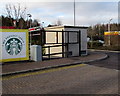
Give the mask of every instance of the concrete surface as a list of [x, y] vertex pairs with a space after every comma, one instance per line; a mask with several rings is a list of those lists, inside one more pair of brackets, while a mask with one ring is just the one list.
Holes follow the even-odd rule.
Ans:
[[40, 62], [25, 62], [27, 61], [21, 62], [15, 62], [3, 63], [2, 68], [2, 74], [3, 76], [8, 75], [22, 73], [33, 71], [42, 70], [51, 68], [60, 67], [72, 65], [77, 64], [87, 63], [90, 62], [104, 59], [108, 57], [106, 54], [99, 52], [89, 52], [89, 55], [80, 57], [76, 57], [66, 58], [58, 59], [48, 60]]

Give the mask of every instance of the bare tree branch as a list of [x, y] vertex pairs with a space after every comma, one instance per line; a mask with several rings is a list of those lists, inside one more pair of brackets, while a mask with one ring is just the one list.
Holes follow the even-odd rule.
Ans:
[[11, 18], [10, 9], [9, 10], [9, 5], [6, 5], [6, 10], [7, 16]]
[[21, 13], [20, 16], [21, 18], [25, 18], [26, 14], [26, 12], [27, 8], [25, 7]]
[[24, 20], [26, 13], [26, 9], [28, 8], [24, 7], [22, 8], [19, 2], [17, 5], [13, 4], [14, 5], [8, 4], [6, 6], [6, 12], [8, 17], [13, 18], [17, 20], [21, 18], [23, 18]]

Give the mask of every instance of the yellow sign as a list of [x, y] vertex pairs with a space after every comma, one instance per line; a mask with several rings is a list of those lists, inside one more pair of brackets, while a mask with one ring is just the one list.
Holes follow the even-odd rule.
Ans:
[[120, 35], [120, 31], [112, 31], [110, 32], [104, 32], [104, 35]]
[[1, 45], [0, 50], [0, 62], [5, 62], [14, 61], [29, 60], [29, 41], [28, 30], [24, 29], [0, 29], [0, 36], [1, 34], [0, 43], [0, 47]]

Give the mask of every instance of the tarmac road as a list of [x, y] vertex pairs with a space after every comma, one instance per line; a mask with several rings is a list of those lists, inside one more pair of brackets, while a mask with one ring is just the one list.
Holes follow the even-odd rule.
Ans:
[[[106, 60], [87, 64], [77, 65], [66, 67], [54, 69], [52, 69], [44, 71], [30, 73], [25, 75], [26, 74], [21, 75], [17, 75], [13, 77], [9, 77], [3, 78], [3, 83], [2, 81], [3, 89], [3, 94], [44, 94], [118, 94], [118, 70], [116, 70], [117, 66], [117, 64], [115, 63], [119, 62], [117, 60], [116, 54], [112, 53], [108, 53], [110, 56], [111, 57]], [[101, 63], [103, 67], [99, 67], [100, 65]], [[110, 64], [112, 64], [116, 65], [116, 67], [115, 67], [112, 65]], [[107, 65], [108, 64], [110, 65]]]
[[106, 53], [109, 57], [109, 58], [104, 60], [92, 62], [87, 64], [98, 66], [101, 67], [103, 67], [113, 69], [115, 69], [120, 70], [120, 53], [110, 52], [103, 52]]

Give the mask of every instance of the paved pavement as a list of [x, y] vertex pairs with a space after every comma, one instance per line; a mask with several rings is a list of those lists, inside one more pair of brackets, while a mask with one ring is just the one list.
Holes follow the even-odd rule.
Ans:
[[81, 94], [80, 96], [84, 95], [85, 94], [92, 94], [89, 96], [97, 96], [95, 95], [102, 96], [119, 96], [117, 95], [118, 93], [118, 71], [112, 69], [101, 67], [85, 64], [80, 64], [82, 65], [77, 65], [62, 67], [57, 68], [53, 69], [45, 70], [34, 72], [22, 74], [15, 75], [3, 77], [2, 86], [2, 93], [5, 94], [11, 94], [11, 96], [17, 96], [18, 93], [21, 96], [27, 96], [25, 95], [32, 96], [38, 96], [42, 94], [56, 94], [53, 96], [62, 96], [57, 94]]
[[89, 55], [80, 57], [75, 57], [65, 58], [59, 59], [49, 60], [37, 62], [31, 62], [27, 61], [19, 62], [11, 62], [3, 63], [2, 66], [2, 75], [8, 75], [12, 74], [23, 73], [32, 71], [36, 71], [46, 69], [60, 67], [71, 65], [86, 63], [99, 60], [104, 59], [108, 57], [106, 54], [99, 52], [89, 52]]

